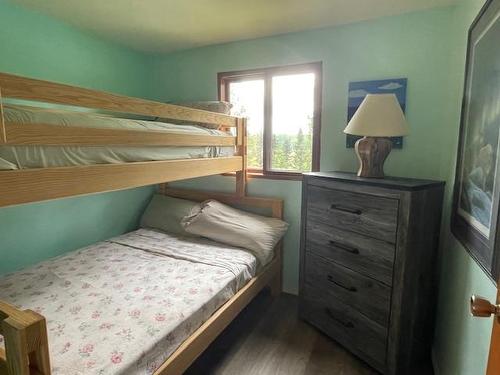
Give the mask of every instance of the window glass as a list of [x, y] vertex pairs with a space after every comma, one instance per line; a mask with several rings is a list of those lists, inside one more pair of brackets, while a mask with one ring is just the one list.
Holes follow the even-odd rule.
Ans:
[[247, 162], [248, 168], [263, 169], [263, 141], [264, 119], [264, 79], [254, 80], [249, 80], [230, 82], [229, 87], [229, 100], [233, 105], [230, 113], [235, 116], [247, 117], [247, 153], [248, 157]]
[[305, 74], [281, 75], [272, 77], [272, 122], [271, 127], [272, 131], [271, 160], [271, 170], [282, 171], [300, 172], [311, 171], [312, 160], [314, 105], [314, 94], [315, 76], [313, 72]]
[[248, 170], [258, 176], [273, 178], [296, 179], [300, 178], [302, 172], [319, 171], [319, 148], [320, 128], [322, 64], [318, 62], [307, 64], [218, 73], [219, 99], [229, 101], [233, 104], [231, 115], [247, 118], [248, 134], [247, 146]]

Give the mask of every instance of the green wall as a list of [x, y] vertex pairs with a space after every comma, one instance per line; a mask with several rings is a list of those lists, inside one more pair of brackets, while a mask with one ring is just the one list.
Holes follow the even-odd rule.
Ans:
[[484, 0], [461, 0], [452, 10], [452, 21], [450, 25], [449, 83], [448, 87], [450, 94], [444, 106], [449, 116], [443, 126], [443, 142], [441, 146], [448, 151], [441, 163], [442, 176], [448, 180], [447, 197], [442, 234], [442, 245], [440, 271], [440, 286], [437, 321], [433, 353], [434, 361], [438, 368], [438, 375], [472, 375], [485, 373], [492, 325], [492, 320], [472, 318], [469, 312], [469, 297], [474, 293], [495, 300], [496, 288], [450, 232], [451, 189], [453, 184], [460, 116], [460, 112], [464, 79], [467, 33], [470, 25], [484, 3]]
[[[484, 0], [460, 0], [458, 6], [402, 15], [337, 27], [201, 48], [164, 55], [147, 56], [104, 42], [44, 16], [18, 8], [0, 0], [0, 71], [8, 72], [134, 95], [167, 100], [216, 99], [216, 72], [323, 60], [324, 71], [321, 170], [355, 170], [357, 163], [352, 150], [345, 149], [342, 130], [345, 126], [348, 82], [354, 80], [408, 77], [407, 115], [412, 132], [405, 140], [405, 149], [393, 151], [386, 165], [387, 174], [447, 180], [439, 270], [440, 274], [438, 318], [433, 354], [438, 375], [474, 375], [484, 373], [492, 321], [469, 318], [468, 299], [472, 292], [494, 298], [495, 288], [448, 230], [462, 91], [467, 29]], [[134, 228], [140, 212], [151, 193], [151, 188], [145, 188], [0, 209], [0, 249], [1, 255], [0, 274]], [[285, 291], [297, 292], [300, 201], [301, 183], [289, 181], [252, 180], [249, 185], [250, 194], [284, 197], [286, 202], [285, 215], [291, 226], [285, 240]], [[196, 188], [229, 190], [233, 188], [232, 178], [215, 176], [181, 183]]]
[[[457, 6], [409, 14], [342, 26], [241, 42], [230, 43], [157, 56], [153, 59], [154, 87], [153, 93], [156, 98], [173, 100], [216, 99], [216, 72], [316, 61], [322, 61], [324, 69], [321, 170], [356, 170], [357, 162], [352, 151], [345, 148], [342, 130], [345, 126], [348, 82], [356, 80], [408, 77], [407, 116], [411, 129], [403, 150], [393, 150], [386, 165], [386, 173], [393, 175], [447, 180], [439, 269], [440, 275], [438, 319], [433, 352], [438, 375], [474, 375], [484, 373], [491, 329], [491, 320], [472, 319], [468, 311], [468, 299], [473, 292], [493, 298], [495, 293], [493, 285], [452, 236], [449, 229], [449, 217], [458, 134], [465, 59], [466, 31], [484, 0], [461, 0]], [[250, 194], [282, 196], [286, 200], [285, 215], [291, 226], [285, 240], [285, 291], [297, 292], [300, 207], [300, 183], [287, 181], [253, 180], [249, 185]], [[182, 183], [186, 187], [232, 190], [233, 180], [227, 177], [211, 177]]]
[[[160, 99], [215, 99], [217, 94], [216, 79], [217, 72], [316, 61], [322, 61], [324, 69], [321, 159], [321, 170], [356, 170], [357, 162], [353, 149], [345, 149], [345, 138], [342, 132], [346, 122], [348, 82], [355, 80], [408, 77], [407, 117], [411, 127], [411, 135], [407, 137], [403, 151], [394, 150], [388, 159], [386, 170], [388, 174], [432, 178], [442, 178], [439, 161], [444, 157], [440, 141], [446, 134], [442, 125], [446, 119], [446, 114], [442, 107], [447, 96], [448, 56], [450, 52], [449, 37], [446, 29], [452, 19], [450, 9], [439, 9], [423, 13], [415, 13], [349, 25], [195, 49], [156, 57], [153, 62], [154, 80], [157, 84], [153, 94]], [[296, 292], [298, 283], [300, 200], [301, 184], [295, 181], [252, 180], [249, 185], [249, 192], [253, 194], [281, 196], [285, 198], [285, 216], [291, 227], [285, 239], [285, 270], [284, 287], [286, 291]], [[205, 187], [232, 188], [231, 178], [211, 177]]]
[[[147, 71], [144, 67], [149, 61], [148, 57], [99, 40], [43, 15], [28, 11], [0, 0], [0, 71], [137, 96], [146, 96], [149, 88]], [[6, 208], [0, 209], [0, 274], [11, 271], [61, 253], [81, 247], [136, 228], [139, 215], [151, 194], [151, 187], [131, 190]]]

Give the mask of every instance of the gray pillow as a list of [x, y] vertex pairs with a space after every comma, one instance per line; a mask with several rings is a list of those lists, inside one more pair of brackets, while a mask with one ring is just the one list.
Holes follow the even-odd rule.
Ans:
[[143, 228], [149, 228], [158, 229], [172, 234], [184, 236], [196, 236], [193, 234], [187, 233], [181, 225], [181, 221], [183, 217], [193, 215], [201, 210], [200, 203], [182, 199], [175, 198], [158, 194], [155, 194], [145, 211], [141, 219], [140, 226]]
[[274, 249], [279, 240], [283, 237], [288, 227], [287, 223], [278, 219], [253, 214], [230, 207], [214, 200], [202, 202], [200, 210], [187, 217], [182, 220], [182, 224], [186, 231], [192, 234], [202, 236], [213, 240], [219, 242], [243, 248], [250, 250], [257, 258], [262, 266], [266, 264], [274, 257]]

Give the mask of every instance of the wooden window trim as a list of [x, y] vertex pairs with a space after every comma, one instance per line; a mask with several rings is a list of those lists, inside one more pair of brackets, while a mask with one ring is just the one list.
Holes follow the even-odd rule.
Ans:
[[217, 74], [218, 99], [228, 101], [229, 83], [252, 79], [265, 79], [264, 112], [264, 124], [263, 135], [264, 139], [263, 152], [263, 169], [260, 170], [248, 168], [248, 177], [276, 179], [302, 180], [302, 173], [282, 171], [274, 171], [270, 169], [272, 136], [270, 129], [272, 114], [272, 76], [281, 75], [307, 73], [313, 72], [316, 77], [314, 92], [313, 138], [312, 141], [312, 160], [311, 171], [320, 171], [321, 141], [320, 137], [321, 133], [322, 91], [322, 62], [313, 62], [304, 64], [272, 67], [257, 69], [223, 72]]

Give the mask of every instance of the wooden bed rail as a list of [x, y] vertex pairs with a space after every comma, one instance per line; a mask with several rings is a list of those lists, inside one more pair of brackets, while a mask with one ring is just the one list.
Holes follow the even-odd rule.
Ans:
[[65, 145], [72, 146], [87, 146], [110, 145], [133, 146], [173, 146], [177, 147], [192, 146], [236, 146], [236, 137], [225, 135], [209, 135], [179, 134], [167, 133], [163, 131], [150, 130], [146, 131], [138, 130], [112, 129], [76, 127], [66, 127], [54, 125], [38, 124], [20, 124], [6, 121], [4, 124], [4, 143], [8, 145], [36, 145], [59, 146]]
[[46, 323], [45, 318], [39, 314], [30, 310], [20, 310], [4, 302], [0, 301], [0, 335], [4, 337], [5, 350], [0, 349], [0, 374], [17, 375], [47, 375], [51, 374]]
[[0, 207], [26, 203], [94, 193], [119, 190], [162, 183], [166, 181], [173, 181], [228, 172], [233, 172], [241, 169], [242, 158], [238, 156], [232, 157], [172, 160], [113, 164], [103, 164], [67, 167], [47, 168], [0, 171]]
[[283, 219], [283, 200], [278, 198], [257, 197], [247, 196], [240, 196], [236, 194], [186, 189], [171, 188], [166, 184], [160, 184], [160, 190], [161, 194], [183, 199], [201, 202], [210, 199], [214, 199], [228, 205], [238, 205], [255, 208], [269, 209], [272, 217], [280, 219]]
[[6, 143], [6, 131], [4, 118], [3, 105], [2, 95], [1, 88], [0, 89], [0, 144], [2, 143]]
[[[151, 101], [80, 88], [66, 85], [0, 73], [0, 143], [11, 145], [77, 145], [81, 146], [90, 145], [163, 146], [231, 146], [238, 145], [243, 142], [242, 129], [243, 119], [236, 117], [190, 108]], [[60, 104], [140, 115], [203, 123], [217, 124], [224, 128], [237, 127], [237, 136], [217, 135], [167, 134], [163, 131], [145, 130], [106, 129], [83, 127], [70, 127], [36, 123], [22, 124], [6, 121], [4, 117], [4, 98], [32, 100], [54, 104]]]
[[0, 73], [0, 87], [4, 98], [18, 99], [89, 108], [132, 114], [157, 117], [169, 119], [218, 124], [229, 127], [237, 127], [237, 119], [232, 116], [179, 106], [125, 96], [46, 81], [22, 77], [10, 74]]

